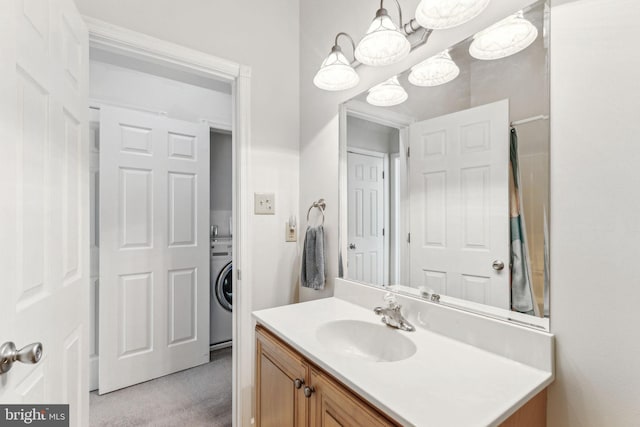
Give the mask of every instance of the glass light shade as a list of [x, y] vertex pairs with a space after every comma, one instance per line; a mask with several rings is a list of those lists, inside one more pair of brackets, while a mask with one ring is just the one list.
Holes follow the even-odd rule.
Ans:
[[416, 10], [415, 19], [421, 26], [431, 29], [445, 29], [455, 27], [463, 24], [471, 20], [480, 14], [487, 6], [490, 0], [422, 0]]
[[521, 11], [491, 26], [475, 35], [474, 39], [469, 48], [470, 55], [477, 59], [484, 60], [491, 60], [503, 58], [519, 52], [531, 45], [536, 40], [538, 33], [537, 28], [529, 21], [523, 17], [523, 12]]
[[430, 58], [412, 67], [408, 78], [409, 82], [417, 86], [425, 86], [429, 87], [441, 85], [449, 82], [455, 79], [460, 74], [460, 69], [452, 59], [447, 50], [435, 56]]
[[336, 91], [349, 89], [355, 87], [359, 82], [359, 77], [357, 73], [353, 68], [338, 46], [334, 46], [331, 52], [323, 62], [320, 68], [313, 79], [314, 84], [321, 89], [329, 91]]
[[365, 35], [356, 48], [355, 52], [355, 56], [357, 60], [364, 64], [372, 66], [383, 66], [395, 63], [405, 58], [410, 52], [411, 46], [405, 35], [400, 32], [387, 14], [385, 9], [380, 9]]
[[404, 88], [400, 84], [396, 75], [386, 81], [371, 88], [366, 99], [369, 104], [376, 106], [386, 107], [400, 104], [408, 99], [408, 95]]

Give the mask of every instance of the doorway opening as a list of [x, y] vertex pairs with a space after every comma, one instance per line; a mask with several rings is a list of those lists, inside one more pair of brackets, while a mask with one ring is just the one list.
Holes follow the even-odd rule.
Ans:
[[[121, 369], [108, 369], [109, 377], [119, 371], [120, 380], [104, 389], [109, 391], [209, 362], [209, 352], [233, 345], [231, 352], [231, 418], [240, 425], [251, 415], [250, 401], [244, 402], [240, 391], [251, 385], [251, 373], [238, 370], [240, 357], [250, 349], [250, 334], [241, 332], [250, 328], [250, 292], [239, 292], [243, 281], [251, 277], [243, 236], [248, 235], [246, 215], [242, 214], [247, 185], [249, 78], [248, 68], [87, 18], [91, 49], [91, 91], [92, 209], [92, 257], [99, 261], [93, 271], [91, 307], [101, 306], [91, 315], [91, 388], [102, 389], [104, 382], [99, 373], [103, 364], [130, 364]], [[213, 205], [214, 194], [209, 192], [214, 174], [211, 154], [218, 146], [216, 139], [223, 139], [226, 167], [224, 190], [224, 206]], [[213, 253], [225, 252], [226, 261], [219, 271], [213, 271]], [[225, 310], [224, 320], [214, 321], [214, 302]], [[215, 337], [211, 332], [222, 323], [225, 335]], [[109, 254], [106, 247], [110, 237], [118, 250]], [[110, 310], [114, 319], [107, 324], [105, 314]], [[113, 173], [111, 177], [102, 169], [106, 164]], [[219, 296], [214, 283], [222, 283]], [[109, 350], [113, 361], [104, 358]], [[139, 365], [130, 362], [136, 358], [141, 360]], [[110, 332], [103, 332], [110, 323]]]
[[229, 131], [210, 129], [210, 246], [211, 250], [210, 279], [210, 350], [216, 350], [232, 346], [233, 275], [233, 231], [232, 184], [233, 171], [232, 154], [232, 135]]
[[347, 255], [341, 258], [345, 263], [345, 279], [376, 284], [380, 286], [396, 286], [407, 278], [409, 265], [406, 260], [409, 248], [408, 235], [408, 218], [402, 209], [407, 197], [407, 183], [404, 177], [408, 168], [408, 128], [411, 122], [408, 118], [399, 116], [387, 117], [367, 105], [351, 102], [346, 106], [342, 106], [340, 112], [342, 141], [340, 149], [343, 162], [341, 177], [341, 188], [347, 189], [341, 197], [341, 205], [348, 207], [340, 212], [341, 229], [347, 230], [341, 241], [340, 252]]

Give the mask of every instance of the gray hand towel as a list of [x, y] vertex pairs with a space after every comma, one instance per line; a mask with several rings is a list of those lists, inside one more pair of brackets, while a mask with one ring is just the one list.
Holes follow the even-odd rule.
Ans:
[[325, 284], [325, 259], [324, 236], [323, 225], [315, 227], [308, 226], [306, 231], [302, 257], [301, 284], [304, 287], [319, 290], [323, 289]]

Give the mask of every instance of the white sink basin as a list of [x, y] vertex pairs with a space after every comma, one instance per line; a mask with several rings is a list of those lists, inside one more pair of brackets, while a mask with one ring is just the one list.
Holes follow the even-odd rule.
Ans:
[[318, 328], [316, 335], [319, 341], [328, 348], [335, 352], [348, 357], [374, 362], [390, 362], [399, 361], [411, 357], [417, 350], [416, 345], [404, 335], [411, 333], [393, 329], [385, 325], [353, 320], [339, 320], [325, 323]]

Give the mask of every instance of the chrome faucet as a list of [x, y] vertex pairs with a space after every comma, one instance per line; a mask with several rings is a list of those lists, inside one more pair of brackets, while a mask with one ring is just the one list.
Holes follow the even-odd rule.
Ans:
[[397, 303], [393, 295], [388, 294], [385, 298], [385, 300], [388, 304], [387, 308], [379, 307], [375, 307], [374, 310], [375, 314], [383, 316], [382, 317], [381, 321], [390, 327], [410, 332], [415, 331], [415, 327], [404, 318], [401, 312], [401, 305]]

